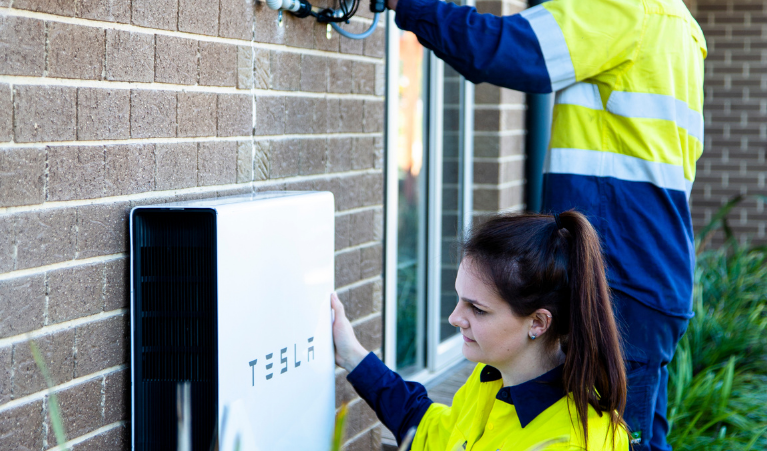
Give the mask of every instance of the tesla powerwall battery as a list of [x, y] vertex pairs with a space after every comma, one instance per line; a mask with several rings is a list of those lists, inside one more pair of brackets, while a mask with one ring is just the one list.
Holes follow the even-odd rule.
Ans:
[[334, 286], [334, 206], [332, 193], [324, 192], [268, 193], [134, 208], [131, 212], [132, 439], [134, 451], [178, 450], [179, 412], [188, 412], [189, 404], [182, 405], [181, 399], [191, 398], [191, 422], [186, 429], [191, 430], [192, 451], [208, 451], [218, 439], [221, 451], [327, 450], [330, 446], [335, 410], [334, 358], [329, 298]]

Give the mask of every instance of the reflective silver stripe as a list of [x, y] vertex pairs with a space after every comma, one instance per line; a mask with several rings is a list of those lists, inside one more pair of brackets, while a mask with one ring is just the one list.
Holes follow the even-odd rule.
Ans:
[[586, 176], [611, 177], [623, 180], [637, 182], [646, 182], [665, 189], [683, 191], [689, 199], [692, 183], [685, 178], [683, 166], [653, 162], [630, 156], [610, 152], [564, 148], [551, 148], [545, 162], [544, 173], [574, 174]]
[[686, 130], [688, 134], [703, 142], [704, 131], [702, 114], [689, 108], [686, 103], [671, 96], [656, 94], [613, 91], [607, 103], [607, 110], [614, 114], [630, 118], [647, 118], [667, 120], [676, 122], [677, 126]]
[[583, 82], [580, 82], [566, 88], [557, 93], [555, 103], [558, 104], [565, 104], [582, 106], [588, 108], [598, 110], [603, 110], [601, 98], [597, 85]]
[[520, 13], [530, 24], [540, 44], [549, 76], [553, 91], [557, 91], [576, 82], [574, 68], [563, 32], [554, 18], [541, 4], [523, 11]]

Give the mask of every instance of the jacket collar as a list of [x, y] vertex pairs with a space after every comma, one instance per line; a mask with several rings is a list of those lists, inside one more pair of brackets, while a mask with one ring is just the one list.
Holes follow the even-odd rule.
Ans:
[[[563, 366], [561, 365], [540, 376], [518, 385], [501, 388], [496, 396], [498, 400], [514, 405], [522, 428], [523, 428], [544, 411], [565, 396], [566, 392], [562, 383], [562, 376]], [[484, 383], [502, 379], [501, 371], [487, 364], [480, 373], [480, 381]]]

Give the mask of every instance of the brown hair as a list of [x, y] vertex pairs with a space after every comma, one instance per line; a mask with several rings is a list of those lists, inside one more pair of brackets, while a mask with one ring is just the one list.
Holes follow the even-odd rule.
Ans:
[[583, 428], [585, 444], [588, 448], [587, 416], [589, 403], [601, 414], [608, 412], [613, 433], [623, 424], [622, 416], [626, 402], [627, 383], [617, 325], [614, 318], [598, 234], [583, 214], [570, 210], [559, 215], [560, 228], [553, 216], [538, 214], [502, 215], [492, 218], [473, 231], [463, 246], [463, 257], [470, 257], [478, 270], [478, 274], [485, 279], [510, 306], [517, 316], [526, 317], [543, 307], [552, 313], [552, 324], [540, 338], [552, 348], [559, 342], [565, 355], [563, 383], [567, 392], [572, 393], [575, 406]]

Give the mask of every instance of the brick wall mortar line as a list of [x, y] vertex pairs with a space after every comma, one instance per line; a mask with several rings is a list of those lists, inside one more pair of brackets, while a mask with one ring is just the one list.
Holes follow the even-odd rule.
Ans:
[[[377, 58], [360, 55], [295, 47], [279, 44], [260, 43], [255, 41], [196, 34], [177, 31], [147, 28], [134, 25], [114, 22], [104, 22], [73, 17], [67, 17], [25, 10], [8, 9], [4, 11], [0, 10], [0, 15], [11, 17], [21, 17], [42, 20], [48, 22], [57, 22], [94, 28], [99, 28], [147, 34], [170, 36], [201, 41], [243, 46], [250, 46], [261, 49], [286, 51], [286, 52], [307, 54], [376, 63], [382, 63], [385, 58]], [[350, 21], [371, 24], [373, 20], [354, 16]], [[385, 28], [384, 21], [379, 21], [379, 28]]]
[[382, 424], [378, 419], [373, 425], [365, 429], [361, 432], [352, 437], [346, 438], [345, 442], [343, 443], [347, 444], [366, 434], [374, 429], [378, 426]]
[[[129, 368], [129, 364], [122, 364], [80, 377], [59, 385], [53, 387], [52, 390], [58, 392], [83, 384], [104, 376]], [[50, 389], [46, 388], [38, 392], [19, 398], [13, 400], [0, 406], [0, 415], [4, 412], [34, 401], [46, 399]]]
[[65, 201], [47, 202], [42, 204], [13, 207], [0, 207], [0, 215], [23, 212], [36, 211], [65, 207], [71, 207], [114, 203], [122, 201], [141, 200], [148, 198], [155, 198], [163, 194], [174, 195], [216, 192], [228, 187], [244, 187], [249, 186], [255, 189], [277, 183], [291, 183], [311, 181], [332, 178], [339, 178], [352, 177], [360, 175], [379, 175], [383, 174], [383, 169], [363, 169], [333, 173], [328, 173], [298, 176], [236, 184], [219, 185], [162, 191], [151, 191], [129, 195], [106, 197], [100, 198]]
[[377, 205], [367, 206], [354, 208], [347, 210], [336, 212], [335, 217], [337, 218], [343, 216], [348, 215], [374, 210], [380, 210], [384, 207], [379, 204]]
[[380, 312], [375, 312], [365, 316], [357, 319], [351, 322], [351, 324], [353, 327], [363, 323], [374, 319], [378, 317], [379, 319], [382, 315], [383, 314]]
[[[362, 286], [380, 281], [384, 280], [383, 279], [382, 275], [378, 275], [373, 277], [361, 280], [345, 286], [336, 288], [335, 291], [337, 293], [342, 293]], [[379, 311], [375, 313], [380, 313]]]
[[43, 322], [43, 326], [49, 326], [49, 307], [50, 287], [49, 283], [48, 272], [47, 271], [43, 274], [44, 280], [44, 301]]
[[43, 451], [48, 449], [49, 423], [46, 419], [48, 416], [48, 409], [49, 397], [43, 397], [42, 402], [42, 420], [43, 424], [41, 429], [42, 437]]
[[527, 109], [526, 104], [522, 103], [518, 103], [514, 104], [474, 104], [474, 111], [481, 110], [485, 111], [487, 110], [496, 111], [494, 110], [507, 111], [523, 111]]
[[49, 69], [49, 53], [50, 48], [49, 35], [49, 23], [47, 20], [44, 24], [44, 41], [45, 39], [44, 48], [44, 60], [43, 77], [47, 77]]
[[101, 421], [103, 422], [105, 418], [106, 402], [106, 388], [105, 384], [106, 378], [105, 376], [102, 376], [101, 387]]
[[83, 80], [75, 79], [6, 75], [0, 75], [0, 83], [30, 86], [53, 86], [83, 88], [94, 88], [127, 90], [132, 89], [154, 91], [182, 92], [251, 95], [262, 97], [273, 97], [277, 96], [296, 97], [363, 100], [384, 102], [384, 96], [378, 96], [370, 94], [338, 93], [299, 91], [285, 91], [261, 89], [256, 88], [248, 90], [219, 86], [188, 85], [152, 82], [132, 82], [97, 80]]
[[24, 143], [8, 142], [0, 143], [0, 148], [41, 148], [49, 146], [100, 146], [142, 144], [160, 144], [239, 141], [248, 141], [252, 139], [256, 141], [269, 141], [299, 139], [334, 139], [357, 138], [377, 138], [382, 137], [382, 132], [359, 132], [357, 133], [328, 133], [261, 135], [256, 136], [248, 135], [229, 137], [220, 137], [212, 136], [172, 138], [141, 138], [117, 140], [82, 141], [55, 141]]
[[[47, 326], [22, 334], [0, 339], [0, 348], [11, 345], [25, 342], [28, 340], [46, 336], [58, 332], [87, 324], [94, 323], [109, 319], [118, 316], [129, 313], [128, 307], [107, 312], [100, 312], [96, 314], [67, 321]], [[0, 406], [0, 413], [3, 409], [3, 406]], [[74, 348], [76, 352], [76, 341]]]
[[526, 129], [513, 129], [511, 130], [505, 130], [497, 132], [491, 131], [473, 131], [473, 135], [476, 137], [499, 137], [518, 136], [522, 136], [526, 134]]
[[62, 446], [57, 446], [49, 449], [48, 451], [60, 451], [71, 450], [73, 446], [85, 442], [85, 441], [116, 428], [121, 427], [128, 424], [128, 421], [122, 420], [117, 422], [101, 427], [95, 430], [68, 441]]
[[524, 185], [525, 181], [524, 179], [518, 179], [520, 180], [515, 180], [499, 184], [476, 184], [472, 185], [472, 189], [502, 189], [512, 187], [520, 186]]
[[497, 214], [510, 213], [518, 212], [525, 209], [526, 203], [521, 203], [509, 207], [504, 209], [487, 211], [483, 210], [476, 210], [473, 212], [473, 216], [479, 216], [492, 214], [493, 215]]
[[343, 249], [338, 251], [335, 251], [334, 256], [336, 256], [351, 252], [365, 248], [372, 247], [378, 244], [380, 244], [383, 242], [380, 240], [369, 241], [364, 243], [349, 247]]
[[479, 162], [498, 163], [502, 163], [518, 161], [525, 161], [525, 155], [520, 154], [518, 155], [512, 155], [501, 157], [496, 158], [492, 157], [474, 157], [473, 160], [475, 163]]

